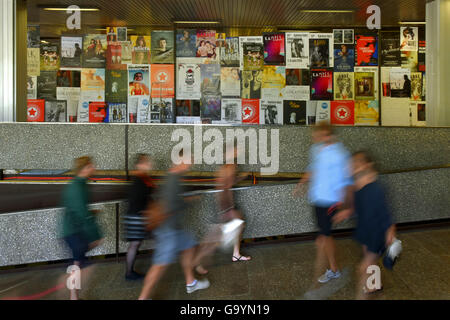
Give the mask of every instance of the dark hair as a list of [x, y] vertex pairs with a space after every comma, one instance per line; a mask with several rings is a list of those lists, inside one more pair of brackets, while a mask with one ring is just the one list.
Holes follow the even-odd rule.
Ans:
[[143, 153], [139, 153], [135, 155], [134, 163], [135, 167], [139, 164], [145, 161], [150, 159], [150, 156], [147, 154]]
[[358, 151], [353, 153], [352, 157], [360, 156], [366, 164], [371, 164], [373, 169], [377, 171], [376, 163], [371, 153], [366, 150], [360, 150]]

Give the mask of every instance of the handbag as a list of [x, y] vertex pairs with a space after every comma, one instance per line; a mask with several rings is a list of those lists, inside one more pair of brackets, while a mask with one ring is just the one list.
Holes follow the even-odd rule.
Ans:
[[153, 200], [155, 201], [150, 201], [147, 208], [143, 213], [143, 215], [147, 218], [146, 229], [146, 230], [151, 231], [158, 227], [159, 226], [164, 222], [167, 217], [167, 215], [165, 211], [165, 208], [161, 200]]

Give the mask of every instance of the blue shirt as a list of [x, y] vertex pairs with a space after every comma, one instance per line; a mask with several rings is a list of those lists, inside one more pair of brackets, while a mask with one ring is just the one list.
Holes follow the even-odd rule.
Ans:
[[353, 184], [350, 167], [350, 155], [341, 143], [335, 143], [330, 145], [317, 144], [312, 146], [310, 153], [310, 163], [307, 170], [311, 174], [310, 179], [309, 200], [314, 205], [324, 207], [328, 207], [344, 200], [345, 194], [345, 187]]

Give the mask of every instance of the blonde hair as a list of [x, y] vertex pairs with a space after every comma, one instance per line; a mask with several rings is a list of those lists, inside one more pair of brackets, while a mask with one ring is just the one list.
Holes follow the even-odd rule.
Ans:
[[93, 163], [93, 161], [91, 157], [89, 156], [83, 156], [74, 160], [74, 170], [76, 175], [78, 175], [81, 171], [83, 169], [88, 165]]

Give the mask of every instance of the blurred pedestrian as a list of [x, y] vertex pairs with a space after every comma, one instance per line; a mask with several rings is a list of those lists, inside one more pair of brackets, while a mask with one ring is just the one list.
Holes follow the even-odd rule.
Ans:
[[144, 275], [138, 273], [134, 270], [134, 266], [138, 250], [141, 245], [143, 240], [149, 237], [149, 234], [146, 229], [146, 218], [143, 214], [143, 211], [147, 208], [148, 204], [152, 199], [155, 187], [153, 180], [150, 176], [149, 173], [152, 168], [152, 163], [148, 154], [137, 154], [135, 162], [135, 170], [132, 174], [132, 184], [129, 189], [128, 200], [128, 212], [124, 219], [125, 238], [129, 245], [126, 258], [126, 280], [135, 280], [144, 278]]
[[[352, 158], [353, 175], [355, 183], [355, 193], [354, 197], [355, 213], [357, 216], [357, 224], [355, 232], [355, 239], [362, 245], [363, 251], [363, 258], [357, 270], [358, 274], [358, 280], [356, 290], [356, 299], [365, 299], [368, 294], [382, 289], [381, 282], [379, 283], [380, 287], [371, 289], [366, 287], [366, 283], [369, 275], [367, 272], [369, 266], [376, 265], [380, 257], [395, 238], [395, 226], [392, 221], [392, 217], [387, 204], [384, 191], [378, 180], [378, 175], [375, 168], [375, 164], [370, 155], [364, 151], [359, 151], [354, 154]], [[348, 217], [344, 214], [338, 214], [335, 218], [337, 223]]]
[[[349, 216], [352, 209], [352, 183], [350, 167], [350, 156], [343, 145], [337, 139], [333, 132], [333, 128], [328, 124], [322, 122], [313, 127], [312, 137], [314, 144], [311, 149], [310, 154], [310, 161], [305, 174], [294, 189], [293, 194], [296, 195], [304, 183], [309, 182], [309, 200], [313, 207], [319, 230], [319, 235], [316, 240], [317, 253], [315, 267], [315, 278], [318, 278], [318, 283], [325, 283], [333, 279], [339, 278], [341, 274], [336, 258], [336, 249], [335, 242], [331, 234], [332, 224], [332, 218], [339, 209], [344, 213], [340, 216]], [[318, 277], [324, 265], [327, 265], [326, 272]]]
[[[194, 263], [197, 247], [197, 243], [192, 235], [186, 231], [182, 230], [183, 216], [187, 209], [187, 205], [182, 195], [184, 192], [181, 182], [181, 178], [190, 168], [191, 164], [182, 163], [173, 165], [169, 170], [164, 186], [161, 189], [161, 196], [165, 209], [166, 219], [157, 227], [153, 230], [153, 234], [156, 241], [152, 264], [144, 280], [144, 284], [139, 297], [140, 300], [147, 299], [169, 265], [175, 262], [178, 254], [181, 253], [181, 263], [185, 277], [187, 294], [195, 291], [208, 288], [210, 284], [207, 279], [199, 280], [195, 279], [194, 274]], [[179, 154], [183, 157], [183, 151]]]
[[[87, 183], [88, 179], [95, 173], [95, 166], [92, 159], [86, 155], [75, 160], [74, 167], [76, 177], [68, 184], [63, 193], [63, 206], [65, 209], [62, 222], [62, 236], [72, 252], [73, 260], [73, 265], [77, 266], [81, 269], [85, 268], [86, 253], [101, 244], [102, 240], [101, 232], [96, 219], [95, 212], [88, 209], [89, 198], [90, 196]], [[92, 272], [92, 268], [87, 268], [81, 271], [81, 278], [87, 282], [88, 276]], [[72, 289], [70, 295], [71, 300], [78, 300], [78, 293], [77, 289]]]

